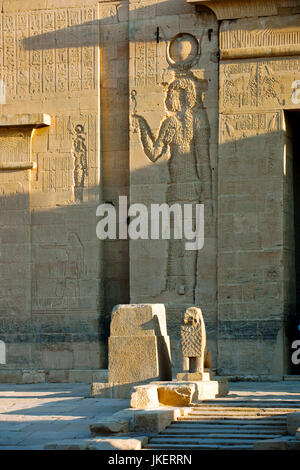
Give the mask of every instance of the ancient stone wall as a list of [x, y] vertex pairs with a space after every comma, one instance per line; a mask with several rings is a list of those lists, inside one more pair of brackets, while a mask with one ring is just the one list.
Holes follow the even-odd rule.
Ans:
[[[1, 123], [0, 133], [1, 143], [0, 158], [2, 163], [22, 161], [21, 150], [27, 146], [27, 160], [33, 163], [33, 168], [5, 169], [0, 170], [1, 186], [1, 300], [1, 337], [7, 345], [7, 364], [1, 368], [1, 380], [22, 381], [21, 369], [42, 371], [37, 380], [76, 380], [81, 378], [68, 371], [98, 369], [105, 364], [105, 339], [99, 327], [101, 294], [100, 245], [95, 236], [96, 206], [99, 200], [100, 161], [99, 156], [99, 31], [97, 2], [37, 2], [4, 1], [0, 21], [0, 65], [2, 85], [1, 113], [4, 117], [11, 116], [10, 121]], [[51, 123], [45, 127], [34, 126], [28, 135], [28, 123], [17, 122], [15, 116], [45, 113], [51, 117]], [[84, 378], [91, 380], [91, 373]]]
[[[207, 347], [212, 352], [213, 367], [226, 374], [281, 375], [287, 371], [288, 345], [287, 326], [295, 311], [295, 263], [296, 253], [293, 199], [293, 158], [292, 112], [300, 109], [300, 0], [251, 0], [247, 2], [216, 0], [63, 0], [0, 0], [0, 295], [0, 339], [6, 343], [6, 365], [1, 365], [0, 380], [23, 381], [23, 370], [40, 371], [36, 376], [26, 373], [28, 380], [91, 380], [95, 370], [107, 367], [107, 337], [112, 306], [122, 303], [165, 303], [174, 370], [180, 370], [180, 325], [185, 309], [193, 304], [202, 308], [207, 331]], [[96, 208], [100, 201], [117, 207], [119, 196], [128, 196], [130, 203], [182, 205], [190, 202], [204, 205], [205, 218], [204, 247], [198, 251], [185, 251], [181, 240], [106, 240], [101, 243], [96, 237]]]
[[[214, 14], [208, 11], [197, 14], [194, 8], [184, 2], [164, 1], [130, 2], [130, 89], [132, 126], [130, 136], [130, 203], [143, 203], [150, 209], [150, 204], [163, 204], [205, 203], [205, 243], [202, 251], [187, 251], [184, 247], [184, 240], [130, 240], [130, 292], [131, 302], [161, 302], [166, 304], [168, 328], [171, 339], [173, 366], [180, 370], [180, 351], [179, 336], [181, 320], [186, 308], [192, 304], [200, 305], [204, 312], [210, 347], [216, 352], [216, 312], [217, 308], [216, 285], [216, 179], [218, 112], [218, 25]], [[180, 115], [176, 110], [176, 93], [190, 93], [195, 99], [182, 98], [181, 109], [186, 111]], [[186, 46], [191, 52], [186, 64], [177, 52], [177, 48]], [[161, 155], [155, 155], [155, 148], [161, 148]]]
[[218, 329], [219, 369], [228, 373], [233, 370], [238, 373], [279, 375], [286, 371], [287, 348], [286, 328], [288, 316], [295, 314], [295, 282], [293, 216], [293, 171], [291, 135], [286, 132], [286, 110], [299, 109], [299, 100], [295, 99], [300, 62], [299, 55], [300, 35], [298, 15], [223, 21], [220, 28], [220, 114], [219, 137], [218, 232]]

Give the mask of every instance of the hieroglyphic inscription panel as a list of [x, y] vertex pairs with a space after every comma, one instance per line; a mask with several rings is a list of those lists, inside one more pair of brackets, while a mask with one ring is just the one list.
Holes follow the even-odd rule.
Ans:
[[278, 133], [281, 129], [282, 124], [281, 113], [279, 112], [262, 112], [252, 113], [248, 113], [232, 114], [222, 115], [220, 121], [220, 143], [223, 143], [240, 140], [247, 137], [255, 135], [257, 136], [273, 132]]
[[290, 107], [294, 107], [293, 95], [295, 84], [300, 78], [300, 57], [285, 57], [280, 59], [278, 58], [231, 61], [223, 61], [220, 65], [220, 70], [222, 77], [220, 88], [220, 107], [222, 111], [235, 109], [242, 110], [250, 110], [254, 108], [265, 108], [269, 109]]
[[[86, 38], [95, 38], [95, 30], [98, 26], [95, 20], [97, 11], [93, 8], [67, 9], [62, 8], [55, 10], [44, 10], [12, 14], [2, 14], [0, 18], [0, 72], [1, 78], [6, 84], [8, 100], [15, 100], [29, 96], [33, 97], [37, 95], [94, 89], [96, 85], [96, 68], [95, 70], [97, 44], [93, 44], [93, 39], [87, 42]], [[80, 36], [84, 39], [80, 47]]]

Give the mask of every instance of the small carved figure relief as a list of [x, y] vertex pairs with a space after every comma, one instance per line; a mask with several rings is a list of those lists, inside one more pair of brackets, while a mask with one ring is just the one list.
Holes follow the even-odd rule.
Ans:
[[184, 324], [181, 328], [181, 343], [183, 363], [182, 366], [184, 371], [188, 371], [191, 373], [197, 372], [204, 373], [204, 365], [206, 342], [206, 334], [204, 321], [201, 309], [196, 307], [191, 307], [186, 310], [183, 320]]
[[[41, 308], [41, 300], [45, 303], [45, 308], [55, 309], [63, 306], [76, 308], [80, 297], [80, 280], [84, 278], [85, 272], [84, 247], [77, 233], [69, 232], [67, 239], [67, 244], [41, 245], [40, 249], [53, 251], [53, 263], [49, 265], [49, 279], [56, 279], [52, 289], [48, 288], [48, 298], [40, 298], [44, 295], [39, 295], [37, 286], [38, 279], [35, 280], [35, 287], [33, 293], [35, 300], [35, 304]], [[37, 268], [40, 266], [37, 263]], [[43, 257], [41, 252], [41, 258]]]
[[[169, 64], [174, 68], [174, 79], [167, 87], [165, 102], [166, 114], [161, 123], [157, 136], [153, 134], [148, 123], [144, 117], [136, 113], [137, 103], [136, 91], [132, 91], [132, 99], [134, 107], [131, 117], [133, 130], [139, 133], [144, 152], [149, 159], [155, 163], [165, 155], [170, 155], [168, 161], [169, 179], [166, 200], [170, 207], [174, 203], [182, 205], [186, 203], [199, 204], [204, 201], [204, 182], [209, 182], [210, 193], [205, 195], [211, 199], [211, 170], [209, 160], [209, 140], [210, 130], [207, 117], [197, 85], [197, 81], [189, 69], [198, 57], [199, 50], [197, 40], [192, 36], [183, 33], [171, 41], [168, 53]], [[159, 300], [163, 301], [170, 298], [169, 293], [172, 293], [172, 299], [176, 301], [175, 295], [185, 295], [185, 300], [194, 303], [197, 272], [197, 251], [185, 251], [183, 240], [174, 239], [174, 222], [173, 220], [172, 234], [169, 242], [166, 285]]]
[[85, 180], [88, 174], [87, 155], [86, 140], [86, 136], [83, 125], [79, 124], [75, 126], [75, 133], [73, 141], [73, 147], [72, 151], [74, 159], [74, 199], [77, 203], [83, 202], [83, 190], [85, 186]]
[[64, 298], [65, 296], [78, 298], [80, 295], [80, 279], [84, 273], [84, 248], [80, 239], [75, 232], [70, 232], [68, 235], [68, 245], [64, 246], [65, 250], [66, 257], [66, 261], [62, 265], [62, 279], [57, 287], [56, 293], [57, 297]]

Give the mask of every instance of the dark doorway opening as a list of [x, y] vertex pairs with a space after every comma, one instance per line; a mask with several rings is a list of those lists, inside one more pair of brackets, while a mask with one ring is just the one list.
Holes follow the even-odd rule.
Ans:
[[[287, 319], [286, 324], [287, 328], [288, 364], [287, 370], [290, 375], [300, 375], [300, 110], [294, 111], [286, 112], [286, 123], [287, 127], [286, 136], [286, 186], [286, 193], [291, 200], [288, 201], [288, 206], [293, 208], [292, 212], [293, 216], [291, 222], [293, 226], [289, 233], [293, 233], [293, 239], [294, 245], [293, 249], [294, 255], [294, 266], [289, 268], [292, 269], [290, 285], [294, 291], [294, 301], [290, 303], [287, 313]], [[288, 165], [291, 160], [292, 175], [289, 177]], [[286, 223], [286, 232], [288, 228], [289, 223]], [[296, 353], [299, 349], [299, 354]]]

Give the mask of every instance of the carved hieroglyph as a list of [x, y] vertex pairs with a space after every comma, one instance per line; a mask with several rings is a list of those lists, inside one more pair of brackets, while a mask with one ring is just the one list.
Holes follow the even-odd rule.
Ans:
[[83, 202], [83, 191], [85, 184], [85, 180], [88, 173], [87, 152], [85, 131], [83, 125], [77, 125], [75, 128], [75, 134], [73, 138], [73, 151], [72, 151], [74, 159], [74, 198], [75, 202]]
[[[208, 121], [199, 90], [199, 85], [193, 74], [189, 70], [199, 55], [199, 44], [194, 36], [187, 34], [180, 34], [170, 42], [167, 59], [173, 70], [173, 81], [167, 85], [165, 102], [166, 114], [161, 122], [156, 137], [152, 132], [146, 119], [136, 113], [137, 101], [136, 93], [132, 91], [132, 99], [134, 103], [134, 109], [132, 115], [132, 123], [135, 130], [139, 132], [141, 143], [148, 159], [154, 163], [169, 152], [168, 164], [169, 178], [166, 199], [167, 205], [179, 204], [183, 207], [184, 203], [197, 204], [203, 202], [203, 197], [202, 185], [206, 178], [211, 178], [211, 170], [209, 166], [209, 128]], [[197, 251], [185, 251], [184, 241], [175, 239], [174, 231], [177, 220], [173, 220], [172, 233], [169, 243], [167, 267], [167, 278], [163, 294], [167, 297], [169, 293], [185, 295], [193, 304], [195, 301], [195, 292], [197, 272]]]
[[0, 30], [0, 50], [5, 53], [0, 55], [0, 65], [1, 77], [5, 82], [9, 100], [24, 99], [25, 96], [47, 95], [59, 92], [76, 91], [91, 89], [95, 88], [96, 78], [96, 70], [95, 66], [96, 58], [95, 48], [96, 44], [89, 44], [83, 47], [78, 47], [78, 37], [82, 37], [82, 25], [85, 25], [85, 37], [94, 37], [96, 25], [94, 21], [96, 13], [94, 8], [60, 8], [56, 10], [45, 10], [1, 15]]
[[204, 357], [206, 345], [206, 331], [201, 309], [196, 307], [191, 307], [186, 310], [183, 320], [184, 324], [181, 328], [181, 343], [183, 362], [183, 370], [187, 370], [192, 373], [197, 372], [203, 373], [204, 369]]

